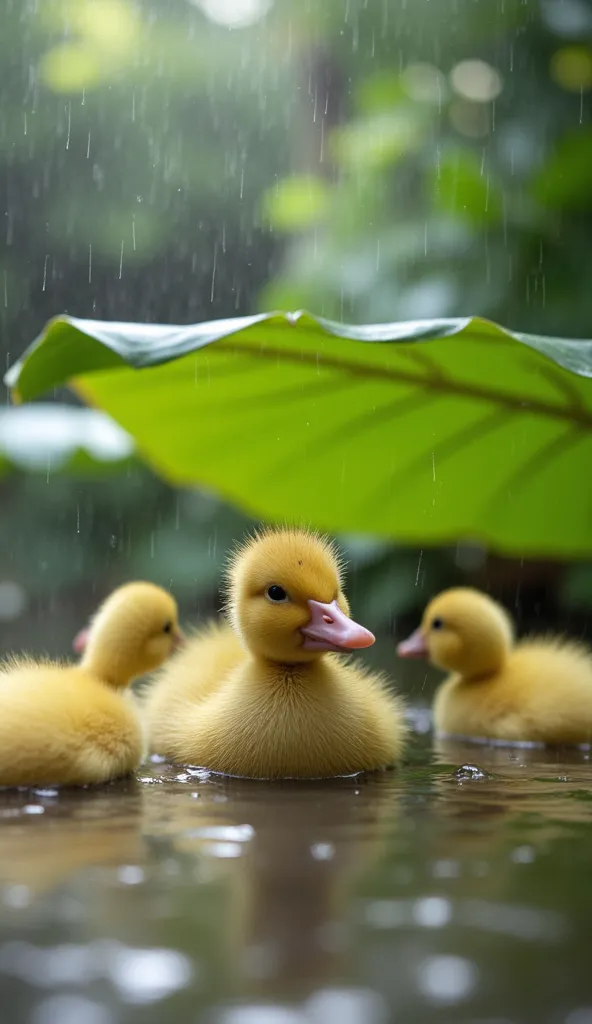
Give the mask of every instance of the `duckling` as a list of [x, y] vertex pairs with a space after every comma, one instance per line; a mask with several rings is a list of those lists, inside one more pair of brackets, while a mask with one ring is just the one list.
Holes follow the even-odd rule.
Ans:
[[403, 711], [399, 699], [390, 695], [382, 676], [352, 666], [339, 655], [373, 644], [373, 634], [349, 618], [349, 606], [342, 589], [342, 568], [335, 548], [327, 539], [299, 529], [270, 529], [247, 540], [231, 559], [227, 572], [227, 623], [211, 625], [188, 642], [161, 672], [147, 698], [146, 713], [153, 749], [175, 761], [197, 764], [225, 774], [255, 778], [326, 777], [390, 766], [400, 758], [404, 733]]
[[397, 653], [402, 657], [427, 657], [435, 666], [453, 673], [438, 689], [434, 702], [434, 725], [438, 734], [502, 742], [527, 742], [545, 745], [579, 744], [592, 742], [592, 653], [582, 645], [559, 638], [531, 638], [515, 643], [512, 620], [503, 608], [485, 594], [469, 588], [454, 588], [441, 593], [427, 605], [420, 628], [398, 646]]
[[77, 636], [73, 646], [84, 654], [78, 665], [13, 657], [0, 665], [0, 785], [13, 786], [52, 783], [80, 785], [104, 782], [133, 771], [142, 759], [145, 744], [140, 717], [132, 697], [123, 691], [133, 679], [159, 667], [180, 638], [176, 601], [165, 591], [149, 583], [135, 581], [114, 591], [98, 610], [88, 629]]

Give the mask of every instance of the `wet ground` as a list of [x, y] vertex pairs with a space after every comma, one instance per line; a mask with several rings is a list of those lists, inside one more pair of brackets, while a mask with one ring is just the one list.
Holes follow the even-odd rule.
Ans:
[[514, 1022], [592, 1024], [592, 764], [587, 753], [497, 749], [442, 742], [434, 749], [427, 736], [417, 736], [403, 771], [326, 782], [273, 784], [216, 777], [198, 769], [182, 769], [153, 761], [138, 773], [138, 779], [84, 792], [47, 790], [0, 793], [0, 1019], [8, 1024], [105, 1024], [173, 1021], [230, 1024], [365, 1024], [432, 1021], [507, 1024]]

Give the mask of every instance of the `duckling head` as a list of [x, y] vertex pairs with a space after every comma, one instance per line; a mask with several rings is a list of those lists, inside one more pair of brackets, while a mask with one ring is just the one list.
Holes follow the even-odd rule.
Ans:
[[466, 678], [479, 678], [492, 674], [501, 668], [511, 648], [513, 641], [513, 630], [511, 621], [504, 609], [485, 594], [469, 588], [455, 588], [443, 592], [431, 601], [425, 609], [421, 625], [409, 638], [398, 645], [397, 652], [400, 657], [426, 657], [433, 665], [448, 671], [456, 672]]
[[346, 652], [374, 644], [374, 635], [349, 617], [349, 606], [342, 588], [342, 565], [335, 547], [327, 538], [299, 529], [270, 529], [249, 539], [232, 557], [227, 572], [227, 615], [246, 647], [255, 655], [275, 662], [289, 664], [312, 662], [326, 652]]
[[169, 593], [158, 586], [145, 582], [131, 582], [115, 590], [100, 607], [87, 629], [80, 632], [74, 640], [74, 649], [83, 655], [81, 664], [92, 674], [116, 687], [123, 687], [136, 678], [159, 667], [183, 638], [179, 627], [177, 603]]

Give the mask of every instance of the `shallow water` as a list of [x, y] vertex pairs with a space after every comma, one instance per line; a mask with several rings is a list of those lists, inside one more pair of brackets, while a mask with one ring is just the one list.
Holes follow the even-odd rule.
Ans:
[[592, 1024], [592, 979], [589, 950], [592, 892], [592, 764], [589, 753], [488, 748], [416, 737], [406, 768], [396, 773], [311, 783], [266, 783], [216, 777], [202, 771], [152, 763], [139, 770], [138, 779], [83, 792], [46, 790], [0, 793], [0, 976], [2, 1019], [13, 1024], [109, 1024], [138, 1021], [217, 1022], [232, 1024], [385, 1024], [390, 1021], [553, 1022]]

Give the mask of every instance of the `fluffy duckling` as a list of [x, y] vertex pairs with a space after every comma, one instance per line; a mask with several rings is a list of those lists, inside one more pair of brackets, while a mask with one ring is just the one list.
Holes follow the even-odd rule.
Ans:
[[141, 760], [144, 750], [144, 738], [140, 717], [132, 697], [123, 691], [133, 679], [159, 667], [180, 637], [175, 600], [166, 592], [150, 583], [134, 582], [119, 588], [100, 607], [88, 630], [78, 635], [74, 647], [84, 653], [78, 666], [13, 657], [0, 665], [0, 785], [8, 786], [53, 783], [79, 785], [104, 782], [133, 771]]
[[146, 709], [152, 749], [178, 762], [197, 764], [222, 773], [255, 778], [325, 777], [391, 766], [401, 755], [404, 732], [402, 707], [398, 699], [390, 695], [381, 676], [354, 667], [338, 655], [373, 644], [372, 634], [349, 617], [349, 607], [342, 590], [341, 565], [332, 543], [305, 530], [268, 530], [248, 540], [232, 558], [227, 574], [227, 614], [230, 624], [214, 624], [188, 642], [164, 669], [148, 696]]
[[551, 745], [587, 743], [592, 741], [592, 653], [582, 646], [559, 638], [527, 639], [515, 644], [512, 622], [507, 612], [485, 594], [469, 588], [454, 588], [441, 593], [427, 605], [420, 628], [397, 647], [400, 657], [427, 657], [435, 666], [453, 673], [438, 689], [434, 703], [434, 725], [438, 734], [512, 742], [526, 741]]

